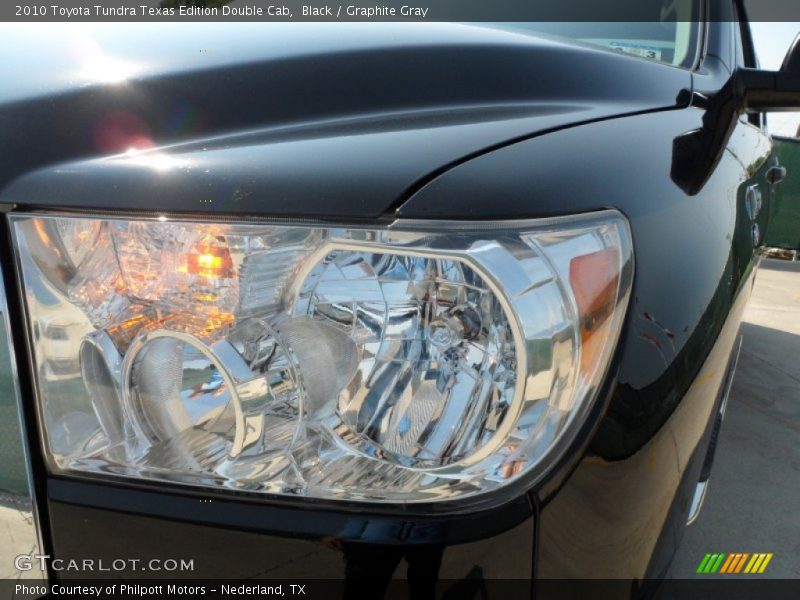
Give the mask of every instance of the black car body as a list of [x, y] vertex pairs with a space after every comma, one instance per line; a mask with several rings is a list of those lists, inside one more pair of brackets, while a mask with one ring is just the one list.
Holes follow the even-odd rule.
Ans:
[[[496, 496], [470, 504], [384, 505], [273, 497], [58, 474], [45, 465], [34, 407], [35, 376], [23, 358], [29, 351], [9, 225], [3, 224], [3, 271], [45, 552], [54, 558], [171, 557], [192, 553], [196, 579], [232, 578], [329, 579], [388, 578], [405, 558], [412, 587], [433, 580], [617, 578], [636, 582], [622, 588], [625, 595], [642, 593], [649, 579], [664, 577], [706, 481], [739, 346], [738, 325], [752, 286], [767, 212], [747, 210], [748, 187], [758, 186], [767, 204], [771, 144], [758, 113], [739, 113], [710, 161], [687, 154], [681, 140], [703, 128], [708, 108], [700, 101], [720, 91], [738, 69], [757, 66], [746, 23], [737, 21], [734, 3], [720, 0], [697, 28], [697, 55], [686, 68], [556, 39], [489, 27], [451, 24], [288, 27], [265, 36], [256, 26], [220, 26], [201, 44], [191, 29], [95, 29], [88, 37], [106, 53], [134, 63], [133, 75], [123, 83], [72, 84], [63, 70], [63, 36], [16, 37], [19, 62], [4, 66], [0, 96], [0, 201], [7, 213], [159, 214], [373, 224], [404, 220], [484, 221], [545, 218], [615, 209], [629, 220], [636, 270], [624, 328], [598, 399], [571, 443], [533, 488], [520, 480]], [[195, 169], [161, 173], [117, 153], [124, 148], [114, 134], [129, 142], [138, 136], [168, 156], [191, 161]], [[87, 576], [85, 572], [50, 572], [56, 580]], [[136, 577], [136, 572], [113, 572], [114, 577]]]

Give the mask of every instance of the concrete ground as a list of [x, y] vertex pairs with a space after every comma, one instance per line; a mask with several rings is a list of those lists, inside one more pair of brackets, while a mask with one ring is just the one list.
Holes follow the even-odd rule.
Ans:
[[[24, 498], [9, 496], [0, 492], [0, 580], [7, 579], [41, 579], [42, 575], [36, 562], [31, 570], [18, 571], [15, 566], [15, 560], [18, 555], [25, 554], [30, 556], [34, 553], [38, 553], [36, 538], [36, 532], [30, 508], [30, 502]], [[0, 590], [4, 592], [8, 589], [0, 586]]]
[[764, 260], [758, 273], [753, 295], [742, 326], [744, 342], [717, 450], [709, 488], [701, 514], [687, 530], [673, 565], [672, 578], [696, 578], [696, 569], [706, 553], [771, 552], [774, 556], [763, 576], [775, 578], [800, 578], [800, 262]]

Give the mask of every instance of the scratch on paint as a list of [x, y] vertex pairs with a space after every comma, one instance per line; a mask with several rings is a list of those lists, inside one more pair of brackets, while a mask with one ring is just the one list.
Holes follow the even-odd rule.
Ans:
[[[639, 320], [653, 325], [658, 329], [657, 334], [661, 334], [666, 340], [673, 355], [677, 354], [674, 341], [676, 337], [674, 333], [653, 317], [651, 313], [647, 311], [642, 311], [639, 302], [638, 296], [635, 300], [635, 309]], [[649, 333], [640, 333], [638, 337], [654, 347], [658, 352], [665, 364], [669, 367], [669, 361], [664, 351], [665, 349], [661, 339]]]
[[669, 362], [666, 356], [663, 351], [662, 346], [659, 340], [650, 334], [644, 333], [639, 336], [640, 338], [654, 346], [658, 352], [665, 364], [665, 365], [669, 366]]

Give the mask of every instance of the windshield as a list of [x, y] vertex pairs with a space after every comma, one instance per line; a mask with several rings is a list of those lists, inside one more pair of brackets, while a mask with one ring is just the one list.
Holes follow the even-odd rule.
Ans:
[[660, 8], [660, 12], [654, 13], [651, 21], [631, 22], [541, 22], [493, 23], [492, 26], [519, 32], [553, 35], [603, 47], [611, 51], [627, 54], [676, 66], [689, 68], [693, 66], [696, 58], [699, 34], [699, 3], [692, 0], [667, 0], [651, 4], [655, 8]]

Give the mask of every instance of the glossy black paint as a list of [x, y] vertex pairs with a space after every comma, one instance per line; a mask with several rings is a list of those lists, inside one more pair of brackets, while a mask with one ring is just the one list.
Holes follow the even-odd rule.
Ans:
[[[263, 533], [254, 525], [243, 527], [211, 527], [206, 520], [189, 517], [167, 519], [141, 515], [143, 511], [121, 512], [52, 500], [49, 504], [50, 517], [59, 525], [54, 530], [54, 543], [59, 559], [107, 557], [108, 561], [120, 555], [123, 540], [125, 558], [141, 559], [143, 565], [152, 558], [190, 558], [194, 560], [194, 571], [181, 573], [150, 572], [148, 578], [175, 577], [195, 580], [210, 579], [285, 579], [305, 582], [310, 579], [341, 579], [346, 573], [353, 579], [371, 578], [387, 581], [397, 568], [396, 577], [414, 579], [413, 570], [422, 571], [417, 578], [429, 585], [439, 579], [456, 581], [466, 579], [529, 579], [532, 573], [534, 542], [533, 521], [529, 519], [502, 533], [486, 536], [476, 542], [461, 544], [386, 542], [379, 544], [352, 540], [345, 536], [321, 536], [308, 540], [301, 534], [277, 536]], [[142, 573], [132, 569], [127, 571], [99, 573], [98, 577], [133, 579], [142, 578]], [[81, 572], [63, 572], [63, 579], [82, 578]], [[526, 592], [519, 597], [530, 594], [529, 586], [516, 586]], [[374, 587], [366, 597], [379, 597]], [[229, 507], [212, 505], [211, 509], [218, 510]], [[365, 596], [347, 595], [352, 599]]]
[[[484, 28], [443, 24], [432, 26], [379, 26], [347, 35], [352, 26], [304, 29], [287, 48], [262, 35], [239, 61], [196, 70], [199, 64], [154, 66], [144, 75], [121, 83], [75, 87], [10, 102], [0, 112], [0, 146], [12, 160], [0, 162], [0, 185], [7, 184], [1, 198], [21, 205], [294, 216], [362, 220], [389, 214], [421, 182], [452, 164], [511, 141], [580, 122], [676, 105], [679, 90], [692, 85], [689, 72], [592, 48]], [[164, 55], [198, 47], [215, 57], [232, 32], [213, 41], [189, 39], [184, 34], [162, 40]], [[114, 57], [121, 47], [147, 43], [135, 29], [122, 40], [108, 39], [104, 52]], [[130, 148], [183, 143], [152, 154], [107, 156]], [[177, 126], [181, 115], [193, 115], [188, 129]], [[22, 87], [37, 74], [22, 74]]]
[[201, 491], [165, 490], [163, 484], [156, 486], [109, 485], [107, 481], [94, 482], [52, 478], [48, 482], [48, 497], [52, 502], [94, 506], [108, 510], [139, 512], [158, 518], [185, 520], [225, 528], [248, 530], [312, 540], [330, 538], [357, 543], [420, 545], [455, 545], [490, 538], [525, 522], [532, 526], [534, 509], [527, 495], [519, 495], [500, 510], [473, 511], [451, 514], [426, 513], [397, 507], [390, 511], [372, 510], [352, 504], [338, 505], [317, 501], [294, 501], [287, 499], [271, 502], [269, 510], [264, 510], [263, 497], [225, 494]]
[[[680, 537], [735, 344], [739, 318], [754, 275], [753, 224], [743, 207], [746, 186], [763, 182], [771, 143], [740, 115], [697, 189], [688, 193], [669, 176], [676, 169], [675, 140], [703, 125], [704, 108], [686, 105], [696, 90], [709, 95], [727, 82], [736, 63], [734, 24], [723, 22], [708, 27], [703, 63], [693, 72], [591, 49], [469, 27], [391, 28], [392, 38], [364, 29], [362, 38], [331, 32], [313, 44], [294, 40], [281, 55], [273, 42], [251, 43], [249, 58], [188, 58], [191, 41], [179, 36], [163, 40], [181, 60], [144, 55], [158, 66], [123, 85], [59, 89], [39, 83], [35, 72], [0, 106], [1, 202], [36, 207], [163, 211], [359, 220], [528, 218], [618, 208], [631, 220], [637, 267], [627, 325], [603, 397], [582, 433], [545, 482], [490, 511], [424, 515], [411, 511], [280, 502], [216, 496], [206, 505], [194, 492], [49, 479], [39, 472], [53, 531], [48, 548], [55, 556], [114, 555], [115, 549], [100, 538], [112, 525], [136, 555], [157, 555], [178, 539], [214, 563], [217, 555], [201, 546], [207, 535], [226, 540], [220, 545], [304, 556], [303, 576], [342, 576], [345, 545], [366, 542], [378, 553], [398, 545], [445, 546], [443, 564], [456, 574], [494, 560], [487, 574], [504, 577], [590, 577], [643, 579], [663, 574]], [[94, 126], [121, 110], [139, 117], [157, 151], [109, 158], [97, 147]], [[202, 127], [180, 131], [168, 126], [170, 110], [185, 103], [204, 115]], [[208, 576], [242, 576], [223, 555]], [[117, 49], [136, 47], [139, 39], [115, 41]], [[168, 536], [139, 534], [164, 529]], [[331, 545], [339, 554], [322, 556]]]

